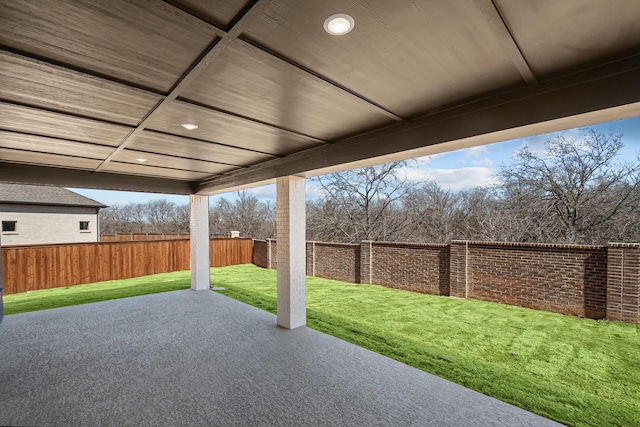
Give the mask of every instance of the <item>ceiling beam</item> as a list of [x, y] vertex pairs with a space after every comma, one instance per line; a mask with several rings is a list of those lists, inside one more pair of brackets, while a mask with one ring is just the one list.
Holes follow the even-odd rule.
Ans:
[[503, 15], [494, 0], [481, 0], [477, 2], [478, 6], [490, 25], [507, 55], [514, 65], [525, 82], [530, 87], [536, 86], [538, 81], [526, 60], [515, 39]]
[[530, 88], [525, 88], [431, 115], [410, 123], [400, 123], [386, 128], [345, 139], [334, 144], [317, 147], [282, 158], [265, 162], [203, 182], [197, 190], [202, 194], [214, 194], [288, 175], [313, 175], [394, 160], [404, 159], [477, 145], [485, 144], [640, 115], [640, 56], [613, 64], [556, 79]]
[[0, 162], [0, 182], [40, 185], [52, 185], [65, 187], [92, 188], [104, 190], [134, 191], [141, 192], [152, 192], [164, 194], [192, 194], [196, 188], [196, 184], [192, 182], [141, 176], [135, 176], [86, 170], [60, 168], [4, 162]]
[[117, 148], [95, 169], [99, 172], [123, 150], [127, 147], [134, 138], [143, 131], [153, 118], [157, 116], [175, 100], [186, 88], [190, 84], [208, 67], [211, 62], [222, 54], [228, 45], [242, 33], [248, 26], [253, 19], [264, 11], [268, 6], [271, 0], [257, 0], [232, 27], [231, 29], [215, 41], [212, 44], [206, 53], [193, 63], [189, 70], [181, 78], [173, 88], [149, 113], [121, 142]]

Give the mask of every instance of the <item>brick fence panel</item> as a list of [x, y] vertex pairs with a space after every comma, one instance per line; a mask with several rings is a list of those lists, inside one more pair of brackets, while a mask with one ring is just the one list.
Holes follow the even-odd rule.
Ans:
[[390, 243], [372, 242], [372, 248], [371, 279], [372, 283], [387, 287], [434, 295], [450, 295], [450, 268], [449, 249], [448, 245], [426, 245], [406, 243]]
[[338, 280], [353, 283], [360, 283], [360, 244], [342, 244], [315, 242], [315, 276], [334, 280]]
[[603, 246], [574, 246], [533, 244], [469, 242], [467, 258], [468, 286], [468, 298], [497, 302], [548, 311], [594, 318], [605, 318], [606, 311], [607, 249]]

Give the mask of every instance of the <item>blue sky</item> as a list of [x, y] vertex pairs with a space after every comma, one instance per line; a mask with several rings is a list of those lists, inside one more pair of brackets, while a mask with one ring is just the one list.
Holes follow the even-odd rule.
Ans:
[[[509, 163], [517, 151], [525, 145], [534, 151], [542, 150], [546, 140], [561, 134], [566, 137], [579, 139], [585, 133], [585, 129], [572, 129], [562, 131], [450, 152], [414, 159], [404, 171], [408, 179], [418, 182], [433, 179], [443, 187], [455, 191], [493, 183], [501, 164]], [[158, 199], [166, 199], [178, 204], [189, 204], [188, 196], [164, 195], [160, 194], [95, 190], [71, 188], [71, 190], [110, 206], [140, 203]], [[623, 134], [622, 140], [625, 145], [620, 160], [635, 161], [640, 153], [640, 117], [633, 118], [605, 123], [592, 126], [599, 132], [610, 134]], [[268, 185], [247, 190], [260, 199], [275, 199], [275, 185]], [[307, 198], [318, 197], [319, 193], [310, 182], [307, 189]], [[210, 203], [215, 203], [220, 197], [233, 198], [233, 194], [229, 193], [210, 197]]]

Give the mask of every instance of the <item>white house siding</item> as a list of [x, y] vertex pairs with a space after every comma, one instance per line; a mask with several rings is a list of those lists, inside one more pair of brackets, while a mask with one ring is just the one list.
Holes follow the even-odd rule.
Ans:
[[[96, 208], [86, 207], [44, 206], [32, 205], [0, 204], [0, 221], [17, 221], [17, 227], [16, 232], [2, 232], [1, 241], [3, 246], [65, 243], [94, 242], [98, 241], [98, 217]], [[80, 221], [89, 221], [89, 230], [80, 230]]]

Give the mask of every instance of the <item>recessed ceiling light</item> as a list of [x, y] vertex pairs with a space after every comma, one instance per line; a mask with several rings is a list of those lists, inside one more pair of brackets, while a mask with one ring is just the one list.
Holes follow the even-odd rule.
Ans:
[[349, 33], [354, 27], [355, 23], [354, 19], [350, 15], [340, 13], [329, 16], [324, 23], [324, 28], [327, 33], [334, 35], [343, 35]]
[[136, 160], [139, 162], [145, 162], [148, 160], [145, 158], [137, 158]]
[[194, 130], [198, 128], [198, 125], [191, 123], [185, 123], [181, 124], [182, 127], [189, 130]]

